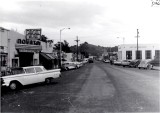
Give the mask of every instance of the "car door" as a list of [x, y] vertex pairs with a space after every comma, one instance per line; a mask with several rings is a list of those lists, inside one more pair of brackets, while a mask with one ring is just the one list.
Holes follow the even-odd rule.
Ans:
[[24, 79], [24, 83], [25, 85], [29, 84], [38, 83], [39, 81], [39, 77], [37, 73], [36, 72], [34, 67], [29, 67], [31, 68], [26, 68], [24, 69], [26, 74], [25, 73]]
[[35, 67], [35, 70], [38, 75], [38, 78], [37, 78], [39, 82], [44, 82], [45, 80], [45, 76], [47, 73], [43, 71], [44, 70], [40, 67]]

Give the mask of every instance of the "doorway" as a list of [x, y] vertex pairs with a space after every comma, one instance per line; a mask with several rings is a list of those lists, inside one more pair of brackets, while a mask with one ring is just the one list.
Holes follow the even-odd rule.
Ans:
[[33, 57], [34, 53], [33, 53], [19, 52], [19, 61], [20, 67], [31, 66], [33, 65]]

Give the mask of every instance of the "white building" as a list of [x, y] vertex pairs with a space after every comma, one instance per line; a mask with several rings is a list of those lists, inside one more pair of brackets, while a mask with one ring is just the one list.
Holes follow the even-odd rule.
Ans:
[[68, 62], [72, 62], [73, 60], [73, 53], [64, 53], [63, 55], [64, 59]]
[[34, 40], [30, 39], [31, 40], [26, 39], [25, 35], [12, 30], [8, 30], [2, 27], [0, 27], [0, 71], [2, 71], [6, 69], [8, 67], [20, 67], [34, 65], [38, 65], [44, 63], [45, 63], [48, 67], [49, 63], [51, 68], [53, 63], [54, 58], [53, 51], [53, 43], [43, 42], [38, 40]]
[[140, 59], [144, 60], [142, 59], [154, 59], [155, 57], [160, 55], [160, 45], [156, 44], [139, 44], [138, 47], [138, 54], [137, 51], [137, 45], [135, 44], [126, 44], [118, 46], [118, 59], [121, 60], [129, 60]]

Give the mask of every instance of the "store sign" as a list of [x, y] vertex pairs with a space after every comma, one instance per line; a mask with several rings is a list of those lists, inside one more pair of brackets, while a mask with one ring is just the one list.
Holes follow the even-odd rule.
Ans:
[[41, 38], [41, 29], [26, 29], [26, 39], [29, 39], [36, 40]]
[[40, 45], [41, 44], [40, 41], [35, 41], [27, 39], [17, 39], [17, 44], [25, 44], [36, 45]]
[[29, 50], [23, 49], [19, 49], [19, 52], [31, 53], [35, 52], [38, 53], [40, 51], [38, 50]]

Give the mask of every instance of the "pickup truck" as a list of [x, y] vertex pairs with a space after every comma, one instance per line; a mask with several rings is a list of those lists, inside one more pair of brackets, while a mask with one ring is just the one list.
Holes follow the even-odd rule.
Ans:
[[60, 69], [47, 70], [42, 66], [31, 66], [27, 67], [24, 67], [12, 69], [10, 70], [10, 74], [1, 77], [1, 85], [4, 86], [8, 87], [12, 90], [16, 90], [17, 89], [21, 86], [37, 83], [42, 82], [50, 83], [53, 79], [59, 78], [61, 75]]

